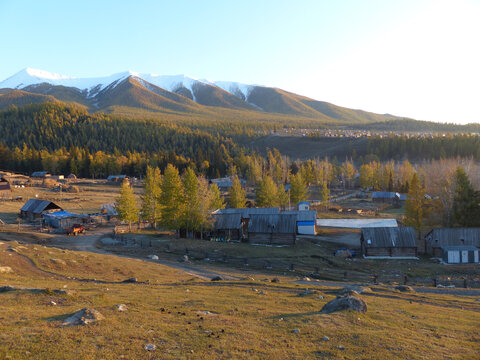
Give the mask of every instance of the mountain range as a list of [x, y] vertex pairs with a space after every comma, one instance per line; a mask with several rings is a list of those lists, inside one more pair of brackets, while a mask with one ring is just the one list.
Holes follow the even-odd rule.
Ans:
[[244, 84], [236, 82], [200, 80], [184, 75], [168, 75], [142, 74], [130, 71], [99, 78], [75, 78], [30, 68], [27, 68], [0, 82], [0, 109], [5, 109], [12, 105], [21, 106], [32, 103], [57, 102], [75, 103], [93, 112], [101, 112], [125, 114], [182, 114], [186, 115], [201, 114], [207, 115], [220, 112], [224, 118], [248, 112], [250, 118], [257, 113], [295, 117], [296, 118], [317, 119], [327, 123], [343, 123], [347, 124], [375, 122], [400, 119], [388, 114], [377, 114], [361, 110], [355, 110], [316, 100], [280, 89], [264, 86]]

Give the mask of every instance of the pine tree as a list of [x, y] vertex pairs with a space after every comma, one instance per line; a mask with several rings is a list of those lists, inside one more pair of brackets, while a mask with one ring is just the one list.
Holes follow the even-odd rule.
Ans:
[[144, 192], [142, 198], [142, 217], [150, 222], [156, 230], [157, 221], [160, 221], [161, 215], [161, 207], [159, 202], [160, 198], [161, 191], [160, 187], [161, 183], [161, 176], [160, 171], [157, 167], [155, 168], [148, 166], [146, 171], [146, 175], [144, 183]]
[[231, 208], [245, 208], [246, 206], [246, 193], [244, 189], [242, 187], [239, 180], [238, 175], [237, 177], [236, 175], [232, 177], [232, 186], [230, 190], [229, 204]]
[[328, 207], [330, 195], [330, 191], [327, 186], [327, 184], [325, 181], [322, 185], [320, 194], [321, 196], [322, 205], [323, 205], [326, 210]]
[[116, 209], [119, 215], [119, 219], [128, 223], [130, 231], [132, 222], [138, 221], [138, 217], [139, 211], [136, 206], [136, 199], [132, 189], [127, 181], [123, 181], [120, 191], [120, 196], [117, 201]]
[[453, 205], [453, 221], [456, 226], [467, 227], [471, 227], [480, 226], [480, 204], [479, 206], [480, 198], [479, 193], [475, 191], [471, 184], [469, 179], [463, 168], [459, 166], [456, 171], [455, 175], [456, 183], [454, 200]]
[[300, 172], [295, 175], [291, 175], [290, 180], [291, 187], [290, 192], [290, 202], [295, 205], [302, 201], [306, 201], [308, 197], [308, 189], [307, 185], [302, 176]]
[[165, 228], [178, 231], [180, 223], [180, 217], [183, 211], [183, 206], [182, 197], [183, 189], [182, 182], [176, 167], [171, 164], [168, 164], [165, 170], [161, 185], [160, 204], [162, 208], [162, 212], [161, 223]]
[[425, 191], [417, 175], [417, 173], [413, 173], [407, 197], [405, 209], [406, 209], [406, 219], [405, 221], [406, 225], [411, 226], [416, 230], [420, 239], [421, 231], [423, 227], [423, 221], [425, 214]]
[[197, 177], [193, 169], [188, 167], [183, 176], [183, 194], [182, 198], [183, 208], [182, 217], [181, 215], [182, 224], [188, 232], [189, 230], [194, 231], [200, 230], [202, 221], [201, 206], [201, 200], [199, 194], [199, 185]]
[[276, 185], [271, 177], [267, 175], [257, 184], [256, 191], [256, 207], [275, 207], [279, 205], [278, 190]]

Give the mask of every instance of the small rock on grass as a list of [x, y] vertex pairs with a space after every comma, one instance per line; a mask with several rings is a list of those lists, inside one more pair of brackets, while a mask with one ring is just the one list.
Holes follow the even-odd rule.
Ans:
[[144, 344], [144, 349], [148, 351], [155, 351], [157, 347], [156, 346], [155, 344], [146, 344], [145, 346]]
[[129, 278], [123, 281], [123, 283], [135, 283], [137, 282], [137, 278], [135, 277], [131, 277], [133, 278]]
[[220, 276], [216, 276], [212, 278], [211, 281], [219, 281], [223, 280]]
[[341, 350], [345, 350], [345, 347], [340, 345], [339, 347], [338, 345], [338, 349]]
[[322, 340], [325, 341], [329, 341], [329, 337], [325, 336], [324, 336]]
[[301, 331], [298, 329], [294, 329], [290, 332], [294, 333], [298, 333]]
[[117, 311], [123, 312], [128, 311], [128, 307], [124, 304], [118, 304], [117, 306], [116, 304]]

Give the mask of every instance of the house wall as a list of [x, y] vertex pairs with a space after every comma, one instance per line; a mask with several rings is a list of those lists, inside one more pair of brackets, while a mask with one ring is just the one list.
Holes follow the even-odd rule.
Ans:
[[290, 245], [295, 244], [296, 238], [296, 234], [280, 234], [262, 233], [258, 233], [250, 232], [248, 236], [249, 242], [259, 244], [272, 244], [283, 245], [281, 244]]
[[416, 248], [404, 247], [400, 248], [386, 248], [388, 247], [369, 248], [365, 247], [362, 243], [362, 251], [365, 256], [370, 256], [393, 257], [416, 257], [417, 253]]
[[220, 237], [230, 238], [232, 240], [241, 240], [241, 234], [239, 230], [237, 229], [229, 229], [231, 230], [225, 229], [221, 229], [223, 230], [216, 230], [215, 232], [215, 236]]
[[297, 230], [298, 234], [315, 235], [316, 233], [315, 228], [315, 224], [309, 225], [299, 225], [301, 224], [297, 225]]

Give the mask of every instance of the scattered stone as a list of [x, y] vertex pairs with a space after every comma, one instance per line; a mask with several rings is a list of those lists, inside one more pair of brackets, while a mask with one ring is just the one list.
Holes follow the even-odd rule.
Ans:
[[319, 294], [318, 299], [323, 299], [323, 297], [324, 296], [320, 295]]
[[[256, 288], [252, 289], [252, 291], [257, 292], [258, 292], [258, 289], [254, 289]], [[0, 289], [1, 289], [1, 288], [0, 287]], [[1, 291], [0, 290], [0, 292], [1, 292]]]
[[316, 291], [315, 290], [305, 289], [304, 291], [298, 294], [298, 296], [302, 297], [305, 296], [316, 294]]
[[1, 266], [0, 269], [0, 273], [12, 273], [13, 271], [11, 267], [7, 266]]
[[438, 288], [443, 288], [446, 286], [441, 285], [443, 284], [439, 284], [435, 286]]
[[329, 337], [325, 336], [324, 336], [322, 340], [325, 341], [329, 341]]
[[298, 333], [301, 331], [298, 329], [294, 329], [290, 332], [294, 333]]
[[58, 304], [54, 301], [50, 301], [49, 304], [51, 306], [55, 306]]
[[60, 265], [64, 265], [62, 266], [66, 265], [66, 262], [63, 260], [62, 259], [50, 258], [50, 261], [55, 264]]
[[190, 292], [190, 290], [188, 288], [184, 291], [186, 292]]
[[222, 277], [218, 276], [216, 276], [212, 278], [211, 281], [219, 281], [223, 280]]
[[346, 286], [342, 289], [339, 292], [340, 295], [348, 295], [352, 296], [359, 295], [359, 294], [371, 292], [371, 289], [368, 287], [361, 286], [355, 285], [349, 285], [351, 286]]
[[117, 311], [123, 312], [128, 311], [128, 307], [124, 304], [118, 304], [117, 306], [116, 304]]
[[261, 290], [259, 294], [261, 295], [265, 295], [268, 293], [263, 291], [262, 291]]
[[345, 350], [345, 347], [340, 345], [339, 347], [338, 345], [338, 349], [341, 350]]
[[61, 326], [84, 325], [85, 325], [106, 319], [103, 315], [96, 310], [92, 308], [85, 308], [68, 317]]
[[137, 282], [137, 278], [135, 277], [131, 277], [133, 278], [129, 278], [121, 282], [124, 283], [135, 283]]
[[278, 277], [276, 277], [272, 279], [271, 282], [274, 283], [279, 283], [280, 281]]
[[197, 314], [205, 315], [216, 316], [219, 314], [211, 311], [196, 311]]
[[145, 346], [144, 344], [144, 349], [148, 351], [155, 351], [157, 347], [156, 346], [155, 344], [146, 344]]
[[152, 255], [148, 255], [147, 258], [154, 260], [159, 260], [159, 257], [156, 255], [150, 254]]
[[312, 280], [310, 278], [305, 276], [305, 277], [302, 278], [303, 281], [308, 281], [309, 282]]
[[367, 310], [367, 306], [365, 302], [361, 298], [354, 296], [346, 296], [344, 297], [338, 297], [324, 305], [322, 309], [321, 308], [321, 313], [331, 313], [344, 310], [351, 310], [356, 311], [364, 314]]
[[180, 262], [189, 262], [189, 256], [185, 254], [180, 260]]
[[395, 289], [400, 291], [403, 292], [415, 292], [415, 291], [411, 286], [405, 285], [399, 285], [395, 287]]

